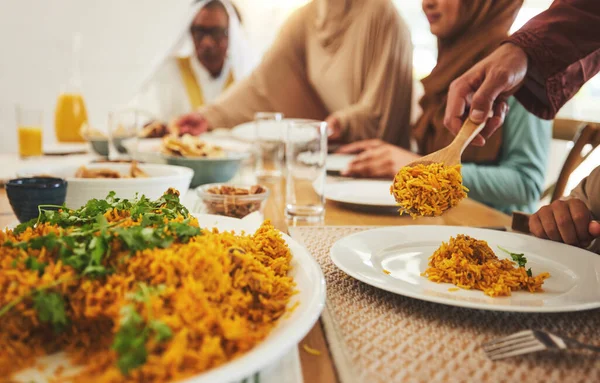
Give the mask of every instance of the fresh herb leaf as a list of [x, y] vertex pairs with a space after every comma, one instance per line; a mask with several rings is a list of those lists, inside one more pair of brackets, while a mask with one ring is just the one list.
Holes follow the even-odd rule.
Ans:
[[174, 242], [175, 238], [169, 235], [160, 227], [156, 228], [137, 226], [122, 228], [116, 228], [114, 231], [119, 239], [123, 241], [126, 246], [132, 253], [146, 249], [157, 248], [167, 248]]
[[85, 268], [82, 273], [84, 275], [88, 275], [95, 278], [98, 278], [112, 274], [114, 271], [114, 269], [103, 267], [105, 266], [96, 266], [90, 265], [86, 267]]
[[[121, 324], [113, 342], [112, 348], [117, 352], [118, 356], [117, 364], [122, 373], [126, 375], [132, 370], [142, 365], [146, 362], [147, 355], [146, 344], [151, 333], [153, 331], [157, 342], [164, 342], [172, 337], [172, 330], [168, 325], [161, 321], [152, 319], [150, 309], [146, 310], [150, 319], [145, 323], [143, 318], [135, 309], [134, 305], [127, 305], [122, 308], [121, 313]], [[165, 289], [165, 285], [149, 286], [144, 283], [140, 283], [136, 291], [127, 295], [127, 298], [135, 302], [143, 303], [149, 305], [151, 296], [162, 293]]]
[[513, 261], [517, 263], [519, 267], [525, 267], [526, 263], [527, 263], [527, 259], [524, 254], [525, 253], [513, 253], [499, 246], [498, 247], [499, 249], [506, 253], [510, 255], [513, 260]]
[[168, 325], [161, 321], [157, 320], [152, 320], [154, 321], [150, 321], [150, 328], [155, 331], [156, 336], [156, 340], [159, 342], [163, 342], [170, 339], [172, 336], [172, 331], [170, 327]]
[[527, 268], [527, 275], [530, 277], [532, 277], [532, 272], [530, 267], [528, 270]]
[[25, 265], [28, 269], [36, 271], [38, 271], [39, 275], [42, 275], [48, 263], [40, 262], [34, 257], [30, 256], [25, 260]]
[[176, 235], [181, 243], [188, 243], [190, 238], [201, 234], [201, 228], [189, 225], [189, 221], [186, 220], [182, 222], [170, 222], [168, 225], [170, 231]]
[[134, 301], [142, 303], [148, 303], [151, 296], [156, 295], [162, 294], [166, 288], [165, 285], [162, 284], [154, 286], [149, 286], [144, 283], [139, 283], [138, 288], [135, 292], [127, 294], [127, 298]]
[[117, 333], [113, 342], [112, 348], [116, 351], [119, 356], [117, 364], [122, 373], [128, 375], [129, 371], [138, 367], [146, 362], [147, 352], [145, 345], [148, 337], [148, 332], [146, 331], [143, 319], [136, 311], [133, 305], [127, 305], [122, 308], [121, 313], [121, 325]]
[[21, 223], [14, 228], [13, 232], [16, 236], [24, 232], [28, 228], [33, 228], [39, 219], [35, 218], [28, 221]]
[[33, 295], [33, 300], [34, 308], [37, 312], [40, 321], [51, 324], [54, 328], [55, 332], [61, 332], [68, 324], [68, 319], [66, 314], [64, 298], [60, 294], [53, 292], [39, 291]]

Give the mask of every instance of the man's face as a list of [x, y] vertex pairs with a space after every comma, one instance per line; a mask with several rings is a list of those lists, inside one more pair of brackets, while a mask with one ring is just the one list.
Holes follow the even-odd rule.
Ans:
[[203, 8], [196, 16], [193, 21], [190, 29], [194, 43], [197, 57], [204, 67], [215, 77], [219, 75], [222, 71], [226, 56], [228, 47], [228, 26], [229, 20], [228, 15], [225, 10], [220, 7], [213, 7], [209, 8]]

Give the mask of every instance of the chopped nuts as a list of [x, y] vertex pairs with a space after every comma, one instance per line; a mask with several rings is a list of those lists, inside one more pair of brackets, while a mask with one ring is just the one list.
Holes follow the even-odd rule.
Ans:
[[266, 189], [259, 185], [255, 185], [249, 188], [241, 188], [225, 185], [217, 187], [212, 187], [206, 190], [208, 194], [221, 195], [225, 196], [222, 200], [216, 201], [209, 198], [205, 199], [204, 201], [209, 213], [214, 214], [238, 218], [242, 218], [251, 213], [260, 210], [263, 200], [248, 200], [243, 197], [266, 193]]

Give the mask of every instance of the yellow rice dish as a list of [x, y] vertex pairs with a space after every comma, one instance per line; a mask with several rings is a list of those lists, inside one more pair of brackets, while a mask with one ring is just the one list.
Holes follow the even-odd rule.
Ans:
[[467, 196], [468, 189], [462, 183], [462, 178], [459, 165], [449, 167], [439, 163], [421, 164], [401, 168], [395, 177], [390, 190], [402, 212], [408, 212], [414, 219], [418, 216], [440, 216], [447, 210], [457, 205], [461, 200]]
[[525, 269], [526, 258], [521, 254], [509, 253], [514, 261], [518, 262], [519, 267], [515, 267], [514, 262], [509, 259], [499, 259], [485, 241], [477, 240], [465, 235], [459, 235], [455, 238], [451, 237], [448, 243], [443, 243], [429, 259], [428, 268], [422, 275], [434, 282], [443, 283], [451, 283], [463, 289], [475, 289], [483, 291], [486, 295], [494, 297], [499, 296], [511, 296], [511, 291], [524, 290], [531, 292], [542, 291], [544, 280], [551, 276], [546, 271], [534, 277], [530, 270]]
[[287, 309], [290, 298], [295, 292], [295, 283], [289, 275], [291, 252], [280, 235], [267, 221], [254, 235], [241, 235], [200, 229], [196, 219], [181, 205], [176, 191], [170, 190], [155, 202], [143, 197], [132, 201], [117, 199], [112, 192], [105, 200], [92, 200], [79, 210], [42, 211], [39, 219], [0, 233], [0, 375], [10, 381], [10, 376], [23, 368], [35, 366], [35, 358], [63, 350], [79, 369], [74, 376], [64, 372], [57, 380], [77, 382], [163, 382], [180, 380], [223, 364], [249, 351], [266, 337]]

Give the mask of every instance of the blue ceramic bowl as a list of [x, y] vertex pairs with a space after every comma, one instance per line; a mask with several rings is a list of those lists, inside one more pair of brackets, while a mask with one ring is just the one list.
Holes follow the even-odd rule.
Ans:
[[194, 175], [190, 187], [193, 188], [201, 185], [215, 183], [222, 183], [227, 182], [233, 178], [239, 170], [243, 160], [249, 156], [249, 153], [230, 154], [224, 158], [191, 158], [167, 156], [165, 157], [167, 164], [172, 165], [182, 166], [190, 168], [194, 171]]
[[32, 178], [21, 178], [8, 181], [5, 186], [8, 198], [14, 213], [21, 222], [25, 222], [38, 217], [38, 205], [60, 205], [64, 204], [67, 190], [67, 182], [61, 178], [39, 177]]

